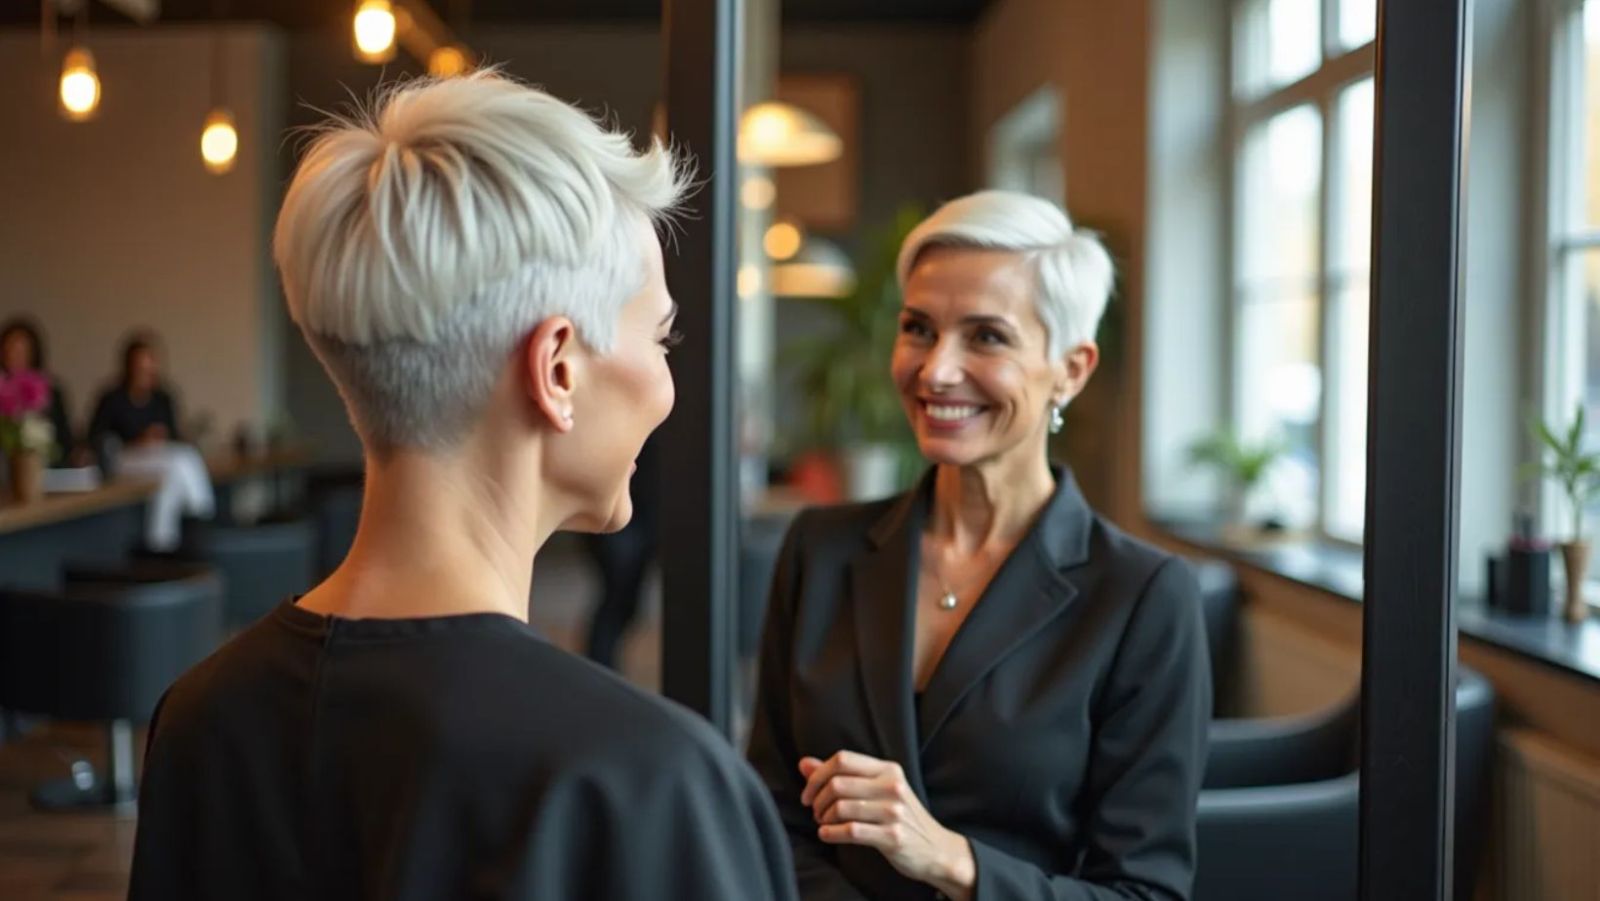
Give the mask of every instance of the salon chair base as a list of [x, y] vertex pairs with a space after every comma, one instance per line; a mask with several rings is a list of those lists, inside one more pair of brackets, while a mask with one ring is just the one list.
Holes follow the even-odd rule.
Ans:
[[134, 775], [132, 725], [127, 721], [113, 721], [108, 728], [107, 764], [104, 774], [98, 773], [93, 765], [86, 760], [72, 761], [70, 777], [40, 783], [30, 794], [30, 800], [34, 808], [47, 811], [110, 810], [116, 813], [132, 814], [136, 807], [137, 792]]

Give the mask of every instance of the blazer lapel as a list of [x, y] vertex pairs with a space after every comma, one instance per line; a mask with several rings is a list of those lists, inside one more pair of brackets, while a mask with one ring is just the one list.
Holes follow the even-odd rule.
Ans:
[[1064, 573], [1087, 560], [1092, 514], [1068, 471], [1056, 468], [1057, 490], [1033, 527], [1004, 562], [952, 640], [923, 693], [917, 750], [925, 749], [964, 696], [997, 665], [1064, 610], [1078, 592]]
[[910, 577], [917, 560], [916, 524], [925, 519], [926, 490], [916, 489], [902, 496], [869, 532], [869, 547], [850, 562], [851, 608], [855, 626], [856, 648], [868, 712], [885, 758], [900, 762], [918, 795], [923, 793], [916, 745], [911, 692], [911, 615], [915, 586]]

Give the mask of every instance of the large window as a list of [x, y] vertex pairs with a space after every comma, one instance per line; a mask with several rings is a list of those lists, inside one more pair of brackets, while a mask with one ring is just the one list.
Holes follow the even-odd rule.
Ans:
[[1234, 86], [1236, 218], [1233, 227], [1232, 421], [1244, 441], [1278, 443], [1285, 451], [1256, 500], [1258, 514], [1276, 516], [1290, 526], [1353, 542], [1361, 541], [1364, 504], [1367, 335], [1373, 123], [1372, 48], [1376, 4], [1370, 0], [1243, 0], [1235, 9]]
[[[1551, 422], [1568, 422], [1579, 403], [1585, 408], [1590, 448], [1600, 443], [1600, 0], [1569, 0], [1565, 15], [1558, 17], [1554, 45], [1550, 202], [1551, 248], [1549, 327], [1546, 335], [1544, 416]], [[1572, 530], [1565, 498], [1547, 486], [1543, 504], [1546, 530], [1562, 539]]]

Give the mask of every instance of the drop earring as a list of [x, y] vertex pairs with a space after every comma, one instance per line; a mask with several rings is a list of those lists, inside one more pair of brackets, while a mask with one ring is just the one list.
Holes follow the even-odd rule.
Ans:
[[1050, 420], [1049, 423], [1049, 432], [1052, 434], [1059, 434], [1064, 428], [1064, 419], [1063, 412], [1064, 404], [1056, 403], [1052, 403], [1049, 409]]

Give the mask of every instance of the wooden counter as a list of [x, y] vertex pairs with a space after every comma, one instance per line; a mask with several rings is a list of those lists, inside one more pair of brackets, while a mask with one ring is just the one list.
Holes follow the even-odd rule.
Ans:
[[[155, 483], [147, 480], [119, 479], [89, 491], [48, 494], [40, 500], [29, 504], [0, 506], [0, 536], [95, 515], [117, 508], [146, 501], [155, 490]], [[242, 458], [231, 453], [208, 456], [205, 461], [213, 482], [220, 487], [243, 479], [273, 475], [283, 470], [307, 466], [311, 458], [305, 449], [293, 448]]]
[[157, 483], [143, 480], [126, 480], [107, 483], [90, 491], [47, 495], [38, 501], [29, 504], [0, 506], [0, 535], [11, 533], [95, 515], [117, 508], [143, 502], [154, 492]]

